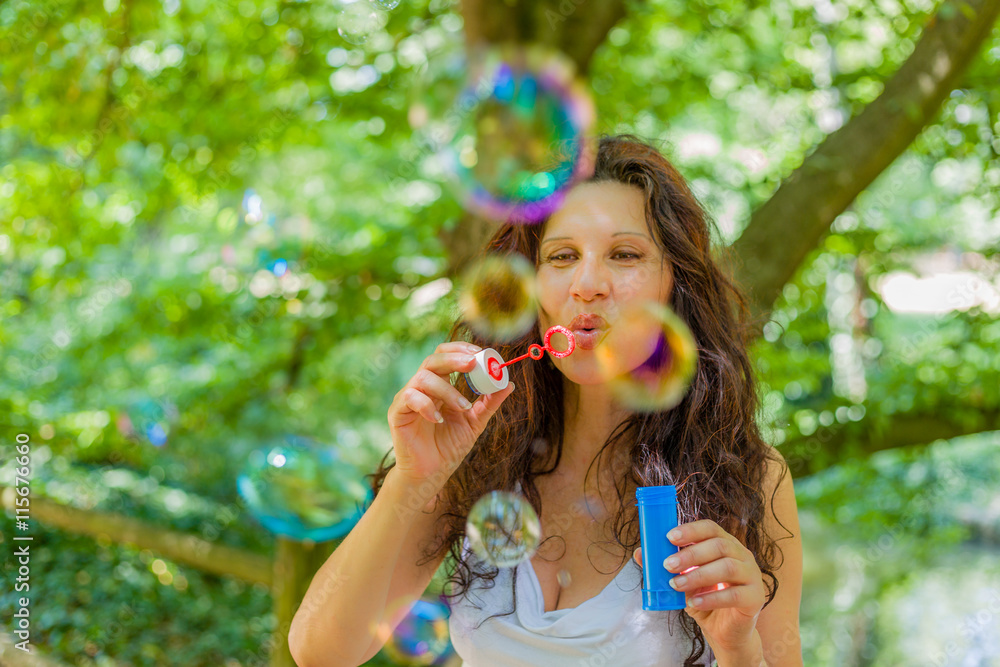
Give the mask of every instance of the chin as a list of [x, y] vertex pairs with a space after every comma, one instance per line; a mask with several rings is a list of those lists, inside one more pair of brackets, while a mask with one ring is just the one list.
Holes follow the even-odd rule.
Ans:
[[557, 367], [564, 376], [570, 381], [580, 385], [594, 385], [603, 384], [606, 380], [595, 363], [569, 363], [557, 364]]

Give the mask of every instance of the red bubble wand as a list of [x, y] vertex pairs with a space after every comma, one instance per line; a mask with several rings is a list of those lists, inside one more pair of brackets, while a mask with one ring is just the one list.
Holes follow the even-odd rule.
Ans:
[[[499, 354], [491, 348], [486, 348], [475, 355], [476, 365], [471, 371], [464, 374], [470, 389], [477, 394], [486, 394], [493, 393], [506, 387], [508, 383], [508, 373], [504, 371], [505, 367], [529, 357], [534, 360], [540, 360], [546, 351], [558, 358], [564, 358], [568, 356], [575, 350], [576, 344], [574, 335], [569, 329], [556, 324], [547, 330], [543, 339], [543, 345], [533, 344], [529, 347], [528, 353], [505, 362]], [[556, 333], [562, 333], [568, 340], [568, 348], [563, 351], [558, 351], [551, 347], [551, 336]]]

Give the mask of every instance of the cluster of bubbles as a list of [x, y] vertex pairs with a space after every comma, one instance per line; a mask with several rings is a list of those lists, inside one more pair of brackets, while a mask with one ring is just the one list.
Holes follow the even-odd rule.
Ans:
[[244, 470], [237, 479], [238, 492], [256, 519], [270, 532], [298, 541], [319, 542], [342, 538], [350, 532], [372, 500], [372, 491], [363, 481], [361, 472], [340, 458], [335, 447], [323, 446], [301, 436], [288, 435], [272, 446], [253, 451]]
[[394, 9], [400, 4], [400, 0], [344, 0], [342, 8], [338, 17], [338, 32], [344, 40], [354, 45], [361, 45], [365, 43], [371, 34], [385, 27], [388, 19], [386, 12]]
[[596, 116], [591, 95], [576, 75], [574, 63], [558, 52], [537, 45], [486, 47], [474, 51], [464, 71], [465, 85], [443, 117], [425, 123], [425, 140], [436, 151], [439, 169], [448, 177], [457, 197], [468, 210], [495, 221], [531, 224], [539, 222], [560, 206], [570, 186], [594, 173], [595, 143], [592, 130]]
[[172, 426], [178, 418], [178, 412], [176, 406], [168, 400], [159, 401], [146, 397], [134, 401], [123, 411], [116, 416], [116, 427], [121, 434], [130, 440], [149, 443], [156, 447], [162, 447], [167, 444]]
[[473, 553], [480, 559], [497, 567], [513, 567], [534, 555], [540, 542], [541, 528], [539, 518], [530, 503], [520, 494], [503, 491], [491, 491], [476, 501], [470, 510], [466, 524], [466, 534]]
[[[432, 599], [420, 598], [414, 602], [393, 632], [388, 622], [380, 624], [373, 629], [373, 635], [380, 638], [384, 643], [384, 651], [395, 664], [408, 667], [443, 664], [453, 653], [448, 627], [449, 607], [439, 598]], [[408, 602], [404, 597], [388, 603], [384, 617], [388, 619], [394, 619]]]

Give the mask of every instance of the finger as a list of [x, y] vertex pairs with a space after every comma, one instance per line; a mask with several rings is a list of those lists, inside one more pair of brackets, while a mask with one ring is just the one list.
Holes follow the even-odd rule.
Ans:
[[726, 587], [725, 590], [685, 596], [689, 607], [699, 611], [726, 608], [746, 609], [754, 611], [745, 615], [752, 616], [763, 606], [764, 598], [755, 587], [747, 585]]
[[642, 567], [641, 547], [634, 550], [633, 557], [637, 564]]
[[714, 537], [721, 537], [729, 534], [720, 527], [716, 522], [709, 519], [705, 519], [679, 525], [667, 533], [667, 537], [670, 542], [679, 546], [695, 543]]
[[694, 597], [706, 593], [722, 590], [732, 585], [725, 583], [721, 582], [713, 586], [703, 587], [693, 591], [687, 591], [686, 593], [692, 597]]
[[423, 362], [422, 367], [433, 372], [438, 375], [443, 377], [447, 377], [454, 372], [469, 372], [474, 366], [474, 356], [463, 350], [446, 353], [435, 353], [428, 356]]
[[673, 572], [681, 572], [693, 566], [699, 566], [720, 559], [729, 557], [743, 560], [753, 555], [741, 544], [732, 539], [721, 537], [713, 537], [698, 543], [687, 546], [665, 559], [664, 565], [667, 570]]
[[417, 389], [430, 398], [440, 400], [445, 404], [455, 410], [463, 411], [471, 408], [472, 404], [446, 379], [428, 369], [421, 369], [414, 376], [411, 386]]
[[715, 586], [721, 582], [734, 585], [739, 585], [750, 583], [756, 568], [751, 568], [748, 562], [731, 558], [724, 558], [701, 566], [690, 572], [673, 577], [667, 582], [676, 590], [690, 592], [705, 587]]
[[472, 343], [461, 341], [450, 341], [439, 344], [435, 350], [435, 353], [440, 354], [454, 353], [475, 354], [482, 350], [482, 348]]
[[440, 414], [432, 400], [426, 395], [416, 388], [410, 387], [403, 392], [403, 405], [410, 410], [420, 415], [432, 423], [441, 423], [445, 420]]

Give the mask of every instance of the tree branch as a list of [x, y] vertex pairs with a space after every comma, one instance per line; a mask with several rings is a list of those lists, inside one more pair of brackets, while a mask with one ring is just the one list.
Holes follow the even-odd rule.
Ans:
[[857, 116], [826, 138], [780, 186], [773, 196], [752, 215], [749, 225], [732, 246], [742, 264], [733, 271], [747, 292], [755, 320], [764, 322], [781, 290], [826, 233], [834, 219], [903, 152], [935, 115], [986, 39], [1000, 11], [1000, 0], [946, 0], [927, 26], [912, 54], [885, 86], [883, 93]]
[[466, 44], [471, 49], [483, 43], [496, 44], [505, 42], [542, 44], [559, 50], [571, 58], [582, 76], [588, 71], [593, 54], [603, 42], [611, 28], [627, 14], [624, 0], [521, 0], [461, 0], [461, 9], [465, 25]]
[[957, 412], [942, 406], [940, 414], [919, 415], [897, 414], [885, 419], [867, 418], [858, 423], [840, 424], [820, 428], [811, 436], [799, 436], [782, 444], [780, 448], [794, 477], [810, 475], [851, 458], [865, 457], [882, 450], [931, 444], [935, 442], [988, 431], [1000, 430], [1000, 408], [983, 409], [965, 413], [967, 418], [961, 422], [941, 416]]
[[[45, 525], [75, 534], [98, 538], [102, 535], [113, 542], [132, 545], [140, 549], [148, 549], [168, 559], [193, 566], [202, 571], [219, 575], [232, 576], [253, 583], [261, 583], [271, 587], [274, 574], [271, 560], [264, 556], [237, 548], [216, 544], [196, 536], [164, 529], [161, 525], [149, 523], [118, 514], [74, 508], [36, 495], [31, 498], [31, 518]], [[13, 514], [15, 495], [13, 487], [0, 487], [0, 505]]]

